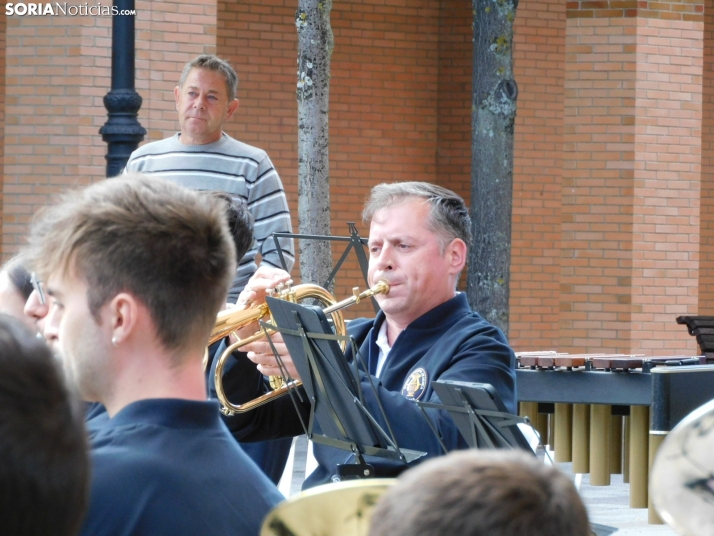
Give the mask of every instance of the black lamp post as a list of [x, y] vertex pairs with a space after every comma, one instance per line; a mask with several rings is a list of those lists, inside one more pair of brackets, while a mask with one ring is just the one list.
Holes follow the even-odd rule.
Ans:
[[[121, 173], [131, 153], [143, 139], [147, 131], [138, 123], [137, 115], [142, 103], [142, 98], [134, 89], [135, 64], [135, 15], [125, 15], [119, 14], [112, 17], [112, 50], [111, 89], [104, 99], [104, 104], [108, 112], [108, 120], [99, 131], [104, 141], [108, 144], [106, 176], [113, 177]], [[120, 13], [134, 12], [134, 0], [114, 0], [113, 5]]]

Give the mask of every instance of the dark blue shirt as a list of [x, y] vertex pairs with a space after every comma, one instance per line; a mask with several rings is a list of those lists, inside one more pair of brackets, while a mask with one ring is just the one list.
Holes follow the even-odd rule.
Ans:
[[88, 433], [88, 437], [91, 439], [95, 433], [105, 425], [109, 421], [109, 417], [104, 406], [100, 403], [96, 402], [85, 402], [85, 424]]
[[[434, 380], [445, 380], [487, 383], [493, 385], [509, 412], [516, 413], [517, 409], [515, 390], [515, 356], [501, 331], [470, 310], [464, 293], [459, 295], [427, 312], [407, 326], [394, 341], [379, 378], [374, 377], [380, 352], [376, 342], [381, 325], [385, 318], [381, 310], [375, 319], [360, 319], [348, 323], [348, 331], [358, 344], [360, 356], [366, 362], [370, 375], [361, 374], [361, 385], [365, 405], [384, 431], [392, 430], [400, 447], [425, 452], [426, 456], [418, 461], [445, 454], [416, 400], [441, 403], [431, 385]], [[319, 467], [305, 480], [304, 488], [329, 482], [338, 464], [355, 463], [354, 456], [348, 452], [316, 443], [313, 450]], [[449, 414], [443, 410], [426, 409], [429, 420], [449, 450], [464, 448], [468, 446]], [[404, 463], [372, 457], [365, 457], [366, 461], [374, 466], [378, 476], [395, 476], [405, 469]], [[346, 357], [352, 361], [351, 348], [347, 348]], [[376, 395], [370, 385], [370, 380], [376, 387]], [[389, 421], [388, 427], [381, 408]]]
[[172, 399], [147, 399], [130, 404], [96, 430], [91, 440], [92, 456], [92, 478], [89, 509], [82, 531], [83, 535], [208, 535], [257, 536], [263, 519], [269, 510], [284, 498], [274, 486], [237, 445], [220, 419], [217, 403]]

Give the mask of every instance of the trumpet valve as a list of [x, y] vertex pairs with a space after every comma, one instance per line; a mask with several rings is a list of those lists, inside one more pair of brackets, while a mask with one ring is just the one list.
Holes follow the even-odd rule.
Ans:
[[354, 302], [355, 304], [359, 304], [361, 300], [360, 291], [359, 287], [354, 287], [353, 286], [352, 291], [354, 298], [355, 301]]
[[297, 300], [295, 291], [292, 288], [293, 280], [289, 280], [286, 282], [277, 284], [271, 291], [271, 296], [281, 299], [292, 302], [296, 302]]

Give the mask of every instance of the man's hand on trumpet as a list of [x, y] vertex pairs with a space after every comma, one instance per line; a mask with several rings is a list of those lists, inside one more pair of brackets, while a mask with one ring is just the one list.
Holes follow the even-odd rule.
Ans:
[[[282, 361], [285, 369], [281, 370], [270, 344], [265, 338], [244, 346], [241, 350], [247, 352], [247, 357], [256, 364], [259, 371], [266, 376], [282, 376], [286, 369], [292, 378], [300, 379], [299, 375], [286, 348], [280, 333], [275, 333], [270, 337]], [[267, 266], [261, 266], [250, 279], [238, 297], [237, 306], [246, 308], [264, 303], [267, 295], [277, 287], [291, 282], [290, 274], [280, 269]], [[253, 333], [260, 328], [256, 323], [251, 325], [251, 330], [241, 330], [241, 334], [249, 331]], [[235, 342], [235, 337], [231, 336], [231, 342]]]
[[292, 379], [301, 379], [294, 365], [290, 355], [280, 333], [275, 333], [270, 336], [275, 349], [278, 353], [283, 364], [284, 370], [279, 366], [278, 361], [269, 343], [266, 339], [262, 339], [247, 345], [242, 349], [248, 353], [247, 358], [257, 365], [258, 370], [265, 376], [283, 376], [286, 369]]
[[[265, 302], [265, 297], [270, 294], [271, 290], [279, 286], [291, 282], [290, 275], [283, 270], [267, 266], [261, 266], [249, 280], [244, 289], [239, 295], [238, 299], [236, 304], [227, 304], [227, 309], [232, 309], [243, 310], [258, 306]], [[257, 322], [252, 322], [243, 326], [231, 334], [229, 338], [229, 345], [237, 342], [238, 338], [245, 339], [260, 331], [260, 327]]]
[[282, 284], [286, 284], [291, 282], [290, 274], [284, 270], [267, 266], [261, 266], [250, 279], [243, 290], [240, 294], [237, 301], [237, 305], [248, 307], [254, 304], [261, 304], [265, 302], [265, 298], [271, 290]]

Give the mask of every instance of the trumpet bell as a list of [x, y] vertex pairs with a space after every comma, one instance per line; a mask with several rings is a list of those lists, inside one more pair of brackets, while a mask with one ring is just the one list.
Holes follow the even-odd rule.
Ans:
[[[371, 288], [360, 293], [358, 288], [353, 288], [353, 296], [338, 303], [327, 290], [313, 284], [306, 284], [281, 289], [275, 297], [296, 303], [304, 299], [315, 299], [324, 305], [324, 314], [331, 314], [336, 333], [344, 336], [346, 332], [345, 322], [340, 310], [377, 294], [388, 294], [390, 286], [386, 281], [380, 280]], [[252, 400], [239, 405], [232, 403], [224, 390], [222, 377], [225, 365], [232, 352], [249, 343], [274, 333], [270, 330], [264, 330], [231, 344], [219, 357], [214, 375], [216, 394], [221, 404], [221, 412], [228, 416], [252, 410], [288, 393], [292, 388], [298, 387], [303, 383], [298, 380], [278, 377], [275, 382], [279, 387], [270, 392]], [[269, 315], [270, 311], [266, 303], [246, 310], [219, 313], [210, 341], [219, 340], [233, 331]], [[208, 366], [207, 352], [204, 357], [204, 369]], [[346, 348], [340, 343], [342, 350]]]
[[316, 487], [285, 500], [271, 510], [262, 525], [260, 536], [366, 536], [370, 525], [373, 509], [381, 495], [394, 485], [397, 479], [366, 479], [339, 482]]

